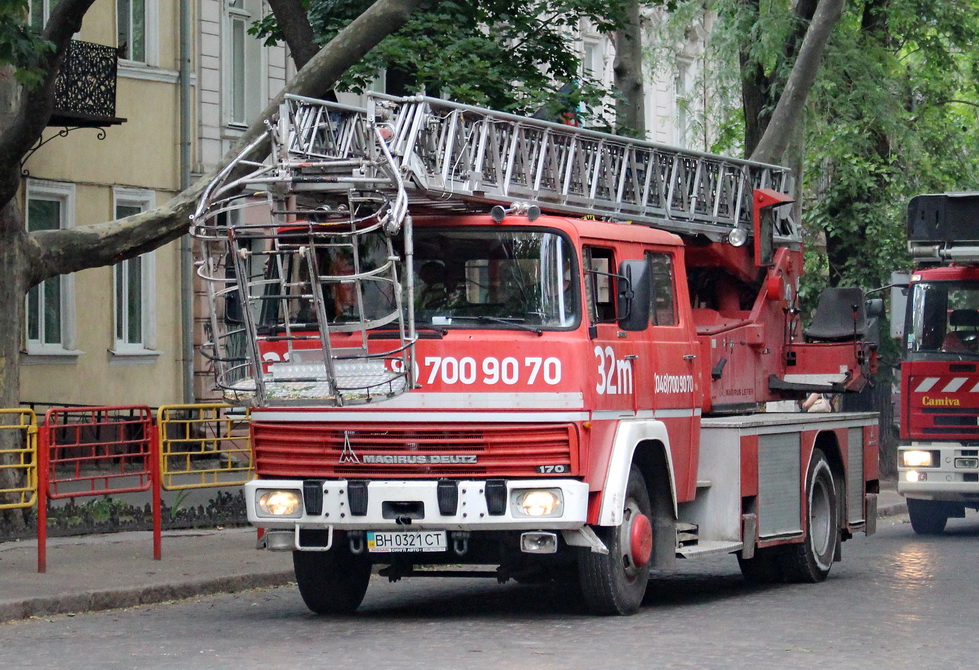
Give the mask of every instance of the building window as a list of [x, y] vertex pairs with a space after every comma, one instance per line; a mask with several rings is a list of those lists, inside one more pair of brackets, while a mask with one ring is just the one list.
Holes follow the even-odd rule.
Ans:
[[49, 17], [53, 5], [57, 3], [57, 0], [31, 0], [30, 5], [30, 26], [40, 33]]
[[581, 66], [583, 76], [602, 82], [604, 78], [604, 55], [601, 43], [589, 40], [585, 40], [582, 45], [583, 49], [582, 53]]
[[[141, 353], [154, 349], [155, 304], [154, 299], [154, 252], [149, 253], [123, 261], [113, 266], [114, 298], [114, 354]], [[140, 213], [153, 207], [153, 191], [116, 188], [114, 192], [114, 204], [115, 219]]]
[[117, 43], [121, 50], [120, 58], [128, 61], [150, 65], [158, 65], [157, 50], [158, 19], [159, 13], [158, 4], [159, 0], [116, 0]]
[[262, 16], [262, 0], [230, 0], [227, 5], [226, 25], [227, 29], [227, 38], [225, 42], [226, 81], [225, 100], [227, 121], [230, 125], [247, 126], [264, 108], [266, 102], [262, 74], [266, 69], [266, 57], [261, 41], [248, 34], [248, 27]]
[[[25, 312], [27, 353], [32, 354], [70, 354], [74, 344], [73, 280], [70, 275], [51, 278], [34, 287], [28, 292]], [[74, 186], [70, 184], [29, 180], [27, 187], [26, 225], [28, 231], [58, 230], [72, 227], [74, 216]]]
[[690, 63], [680, 60], [677, 64], [676, 75], [674, 81], [675, 121], [675, 141], [678, 146], [683, 147], [688, 146], [689, 116], [691, 103], [690, 98], [690, 86], [689, 81]]

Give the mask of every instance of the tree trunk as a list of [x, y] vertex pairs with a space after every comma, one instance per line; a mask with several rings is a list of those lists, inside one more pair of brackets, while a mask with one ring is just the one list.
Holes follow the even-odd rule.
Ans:
[[629, 0], [627, 10], [626, 25], [615, 34], [615, 57], [613, 68], [615, 80], [614, 85], [620, 96], [616, 102], [616, 125], [619, 133], [632, 135], [639, 138], [646, 138], [645, 117], [645, 96], [642, 72], [642, 38], [640, 0]]
[[[4, 324], [0, 331], [0, 408], [17, 408], [19, 404], [19, 365], [21, 329], [15, 325], [22, 323], [26, 286], [26, 238], [21, 221], [19, 210], [15, 202], [8, 202], [0, 211], [0, 316], [0, 324]], [[0, 465], [8, 465], [18, 462], [11, 450], [21, 447], [20, 441], [22, 437], [19, 431], [0, 428]], [[16, 468], [0, 468], [0, 491], [13, 489], [24, 486], [24, 470]], [[0, 517], [16, 528], [23, 527], [24, 517], [19, 509], [0, 512]], [[0, 503], [16, 501], [0, 494]]]
[[275, 17], [293, 60], [297, 69], [302, 69], [316, 54], [320, 50], [315, 41], [315, 36], [309, 21], [307, 12], [303, 5], [302, 0], [268, 0], [271, 9]]

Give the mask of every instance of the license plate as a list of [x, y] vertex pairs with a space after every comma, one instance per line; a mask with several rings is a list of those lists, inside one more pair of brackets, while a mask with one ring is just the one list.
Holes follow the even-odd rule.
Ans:
[[409, 531], [407, 532], [367, 532], [367, 539], [368, 552], [375, 553], [435, 552], [447, 550], [447, 536], [446, 531]]

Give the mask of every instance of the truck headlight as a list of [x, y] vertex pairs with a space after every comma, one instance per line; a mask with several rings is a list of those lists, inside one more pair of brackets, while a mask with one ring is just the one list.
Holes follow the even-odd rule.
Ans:
[[903, 466], [908, 467], [929, 467], [933, 466], [933, 452], [922, 450], [907, 450], [901, 452]]
[[302, 503], [301, 494], [295, 490], [261, 490], [257, 491], [257, 507], [261, 515], [275, 517], [290, 517], [295, 518], [301, 516], [301, 509]]
[[558, 489], [518, 489], [513, 491], [511, 499], [512, 508], [515, 516], [542, 517], [552, 517], [561, 515], [563, 510], [563, 493]]

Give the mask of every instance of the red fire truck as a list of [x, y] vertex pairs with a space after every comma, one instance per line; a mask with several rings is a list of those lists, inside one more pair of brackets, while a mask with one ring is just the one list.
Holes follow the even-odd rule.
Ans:
[[916, 196], [909, 204], [908, 225], [909, 247], [916, 265], [907, 288], [901, 372], [900, 431], [901, 444], [898, 449], [898, 492], [905, 496], [914, 532], [925, 534], [942, 533], [949, 517], [963, 517], [966, 508], [979, 509], [979, 366], [979, 221], [979, 193], [947, 193]]
[[797, 299], [802, 262], [800, 229], [788, 214], [791, 173], [780, 167], [681, 150], [429, 98], [371, 95], [365, 109], [301, 98], [287, 98], [275, 124], [207, 189], [195, 217], [200, 271], [212, 305], [203, 352], [213, 360], [219, 386], [229, 398], [249, 406], [257, 479], [245, 486], [249, 520], [263, 530], [266, 549], [292, 551], [302, 599], [315, 612], [349, 612], [360, 606], [373, 571], [392, 580], [419, 575], [482, 575], [504, 580], [565, 580], [578, 585], [590, 612], [632, 614], [642, 601], [651, 569], [670, 568], [677, 559], [731, 552], [748, 580], [820, 582], [853, 532], [873, 533], [878, 486], [876, 414], [765, 412], [772, 403], [862, 388], [875, 363], [860, 290], [838, 289], [824, 294], [811, 327], [803, 331]]

